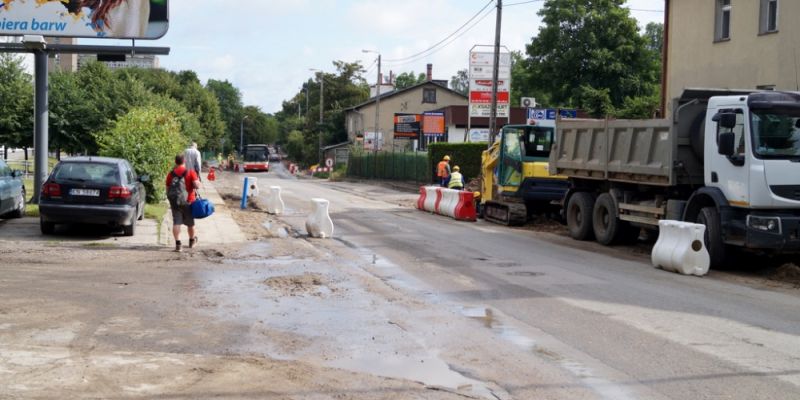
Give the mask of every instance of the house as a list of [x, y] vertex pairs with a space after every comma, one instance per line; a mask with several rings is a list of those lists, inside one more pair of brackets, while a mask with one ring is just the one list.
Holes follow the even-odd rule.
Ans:
[[[433, 111], [443, 112], [445, 116], [446, 137], [446, 141], [450, 143], [461, 143], [465, 141], [467, 129], [470, 128], [474, 134], [469, 141], [483, 141], [480, 137], [487, 138], [489, 130], [489, 118], [481, 117], [473, 117], [470, 124], [468, 120], [469, 107], [465, 105], [456, 105], [447, 107]], [[511, 107], [510, 112], [511, 121], [509, 122], [507, 118], [497, 118], [497, 127], [499, 129], [508, 124], [526, 124], [527, 120], [527, 108], [519, 107]]]
[[667, 106], [666, 116], [671, 116], [671, 99], [680, 96], [684, 88], [700, 87], [705, 88], [756, 89], [800, 91], [800, 49], [797, 44], [800, 39], [800, 25], [796, 21], [800, 13], [800, 0], [665, 0], [664, 71], [662, 107]]
[[[410, 148], [412, 141], [404, 138], [394, 138], [394, 114], [420, 114], [454, 105], [461, 105], [466, 106], [468, 102], [467, 96], [449, 89], [446, 81], [433, 80], [431, 66], [429, 65], [427, 78], [425, 82], [403, 89], [379, 94], [379, 109], [380, 115], [378, 128], [383, 140], [380, 148], [386, 150]], [[367, 140], [371, 140], [371, 133], [375, 131], [376, 105], [376, 98], [374, 97], [365, 102], [345, 110], [345, 123], [349, 141], [358, 145], [364, 145], [365, 133], [367, 133]]]

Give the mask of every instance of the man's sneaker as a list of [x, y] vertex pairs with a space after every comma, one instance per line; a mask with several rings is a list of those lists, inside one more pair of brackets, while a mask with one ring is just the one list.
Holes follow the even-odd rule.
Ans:
[[190, 249], [194, 247], [197, 244], [198, 240], [198, 239], [195, 235], [195, 237], [190, 239], [189, 243], [189, 247]]
[[176, 241], [175, 250], [173, 251], [177, 252], [181, 252], [182, 250], [182, 245], [180, 241]]

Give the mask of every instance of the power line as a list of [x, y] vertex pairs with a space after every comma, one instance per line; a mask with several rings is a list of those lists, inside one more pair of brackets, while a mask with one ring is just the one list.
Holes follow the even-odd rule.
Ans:
[[494, 12], [494, 10], [490, 9], [481, 16], [481, 17], [465, 30], [458, 35], [452, 38], [446, 43], [433, 51], [416, 58], [406, 61], [398, 63], [391, 63], [391, 66], [397, 67], [413, 63], [437, 53], [445, 48], [454, 42], [462, 36], [467, 33], [483, 21], [486, 17]]
[[405, 61], [416, 57], [424, 54], [434, 49], [455, 35], [476, 18], [488, 7], [496, 0], [490, 0], [487, 4], [457, 29], [443, 39], [427, 49], [415, 54], [409, 56], [396, 59], [387, 59], [382, 61], [389, 63]]
[[545, 0], [530, 0], [528, 1], [523, 1], [514, 3], [506, 4], [505, 3], [504, 7], [508, 7], [513, 6], [527, 4], [537, 2], [541, 2]]

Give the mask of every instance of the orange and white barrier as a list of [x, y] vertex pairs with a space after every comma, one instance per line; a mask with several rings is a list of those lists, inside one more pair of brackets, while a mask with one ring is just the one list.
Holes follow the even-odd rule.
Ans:
[[424, 186], [420, 188], [420, 196], [417, 202], [418, 209], [464, 221], [477, 221], [477, 211], [475, 207], [475, 198], [473, 192], [455, 190], [432, 186]]
[[708, 272], [710, 265], [710, 256], [704, 244], [705, 225], [669, 220], [660, 220], [659, 225], [659, 237], [653, 249], [651, 258], [653, 266], [669, 271], [687, 275], [705, 276]]

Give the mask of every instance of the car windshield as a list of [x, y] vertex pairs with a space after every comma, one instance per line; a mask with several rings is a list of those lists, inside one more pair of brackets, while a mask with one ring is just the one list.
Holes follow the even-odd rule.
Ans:
[[245, 161], [257, 162], [260, 161], [267, 161], [268, 157], [268, 149], [265, 147], [257, 147], [253, 148], [247, 148], [245, 156]]
[[116, 165], [111, 164], [84, 162], [69, 162], [60, 164], [54, 173], [54, 177], [56, 181], [90, 182], [96, 184], [101, 184], [114, 185], [119, 183], [118, 169]]
[[751, 123], [754, 140], [754, 151], [757, 156], [764, 158], [800, 158], [800, 109], [790, 110], [771, 110], [753, 110]]

